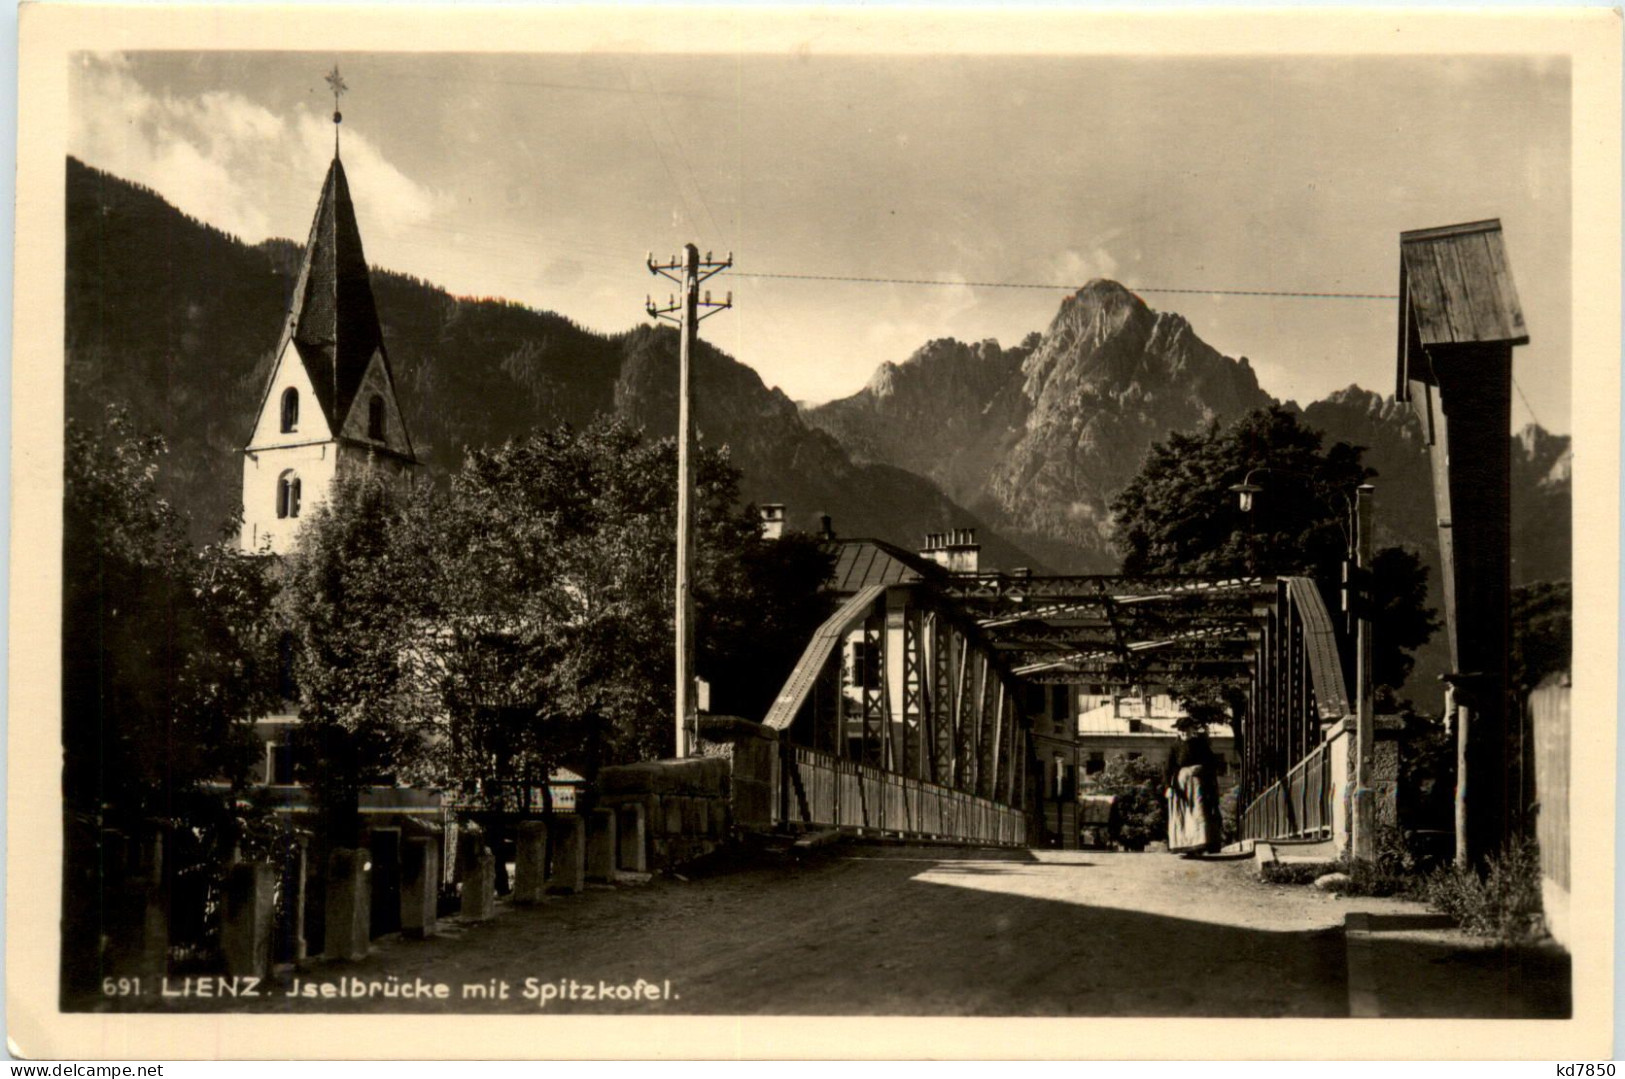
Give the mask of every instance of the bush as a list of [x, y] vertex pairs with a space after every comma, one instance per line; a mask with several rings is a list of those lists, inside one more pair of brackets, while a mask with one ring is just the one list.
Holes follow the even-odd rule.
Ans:
[[1245, 808], [1239, 803], [1240, 787], [1232, 787], [1220, 796], [1221, 833], [1223, 846], [1230, 846], [1240, 840], [1240, 817]]
[[1378, 829], [1375, 839], [1375, 858], [1371, 861], [1355, 861], [1342, 856], [1335, 864], [1272, 865], [1265, 872], [1264, 878], [1268, 883], [1287, 884], [1310, 884], [1321, 875], [1331, 872], [1341, 872], [1351, 878], [1343, 894], [1359, 896], [1404, 896], [1422, 900], [1426, 876], [1426, 858], [1420, 851], [1414, 834], [1403, 830], [1392, 824], [1382, 824]]
[[1340, 867], [1327, 863], [1288, 863], [1274, 862], [1265, 866], [1260, 877], [1266, 883], [1284, 885], [1311, 885], [1320, 877], [1328, 873], [1338, 871]]
[[1514, 844], [1499, 857], [1489, 859], [1487, 871], [1481, 879], [1473, 869], [1452, 866], [1438, 870], [1425, 881], [1426, 900], [1435, 909], [1451, 917], [1466, 933], [1495, 939], [1504, 944], [1516, 944], [1539, 936], [1542, 931], [1542, 912], [1538, 848], [1532, 841], [1524, 840]]
[[1144, 758], [1112, 757], [1103, 771], [1087, 777], [1081, 786], [1081, 793], [1114, 795], [1117, 799], [1113, 812], [1115, 823], [1114, 839], [1129, 850], [1143, 850], [1148, 843], [1165, 840], [1167, 836], [1167, 807], [1163, 792], [1161, 767]]

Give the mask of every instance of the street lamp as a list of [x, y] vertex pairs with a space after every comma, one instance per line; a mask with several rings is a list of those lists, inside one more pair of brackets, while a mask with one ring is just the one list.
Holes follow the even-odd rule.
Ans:
[[1254, 495], [1261, 492], [1264, 488], [1250, 482], [1252, 475], [1259, 470], [1253, 470], [1248, 473], [1247, 478], [1241, 483], [1230, 486], [1229, 490], [1239, 496], [1239, 507], [1242, 513], [1249, 513], [1252, 509]]
[[[1353, 856], [1360, 861], [1374, 859], [1375, 796], [1369, 785], [1374, 763], [1374, 699], [1372, 681], [1372, 628], [1367, 576], [1371, 561], [1373, 484], [1359, 483], [1352, 498], [1347, 491], [1341, 491], [1350, 518], [1344, 528], [1347, 550], [1343, 605], [1354, 623], [1356, 642], [1356, 729], [1357, 745], [1352, 822]], [[1250, 513], [1255, 497], [1264, 489], [1253, 482], [1255, 476], [1269, 473], [1290, 475], [1313, 482], [1313, 477], [1291, 470], [1271, 468], [1249, 469], [1242, 482], [1228, 488], [1237, 495], [1240, 512]]]

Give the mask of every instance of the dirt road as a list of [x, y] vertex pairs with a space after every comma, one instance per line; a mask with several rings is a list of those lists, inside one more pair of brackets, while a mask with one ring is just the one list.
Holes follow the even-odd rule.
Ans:
[[189, 995], [117, 1002], [155, 1010], [777, 1014], [1338, 1016], [1346, 1014], [1345, 961], [1340, 925], [1350, 907], [1380, 912], [1399, 908], [1392, 900], [1339, 900], [1306, 888], [1269, 886], [1252, 879], [1250, 862], [1188, 861], [1155, 853], [957, 851], [949, 848], [838, 846], [799, 862], [740, 865], [685, 881], [667, 879], [551, 900], [537, 908], [506, 909], [492, 922], [460, 928], [428, 941], [381, 940], [365, 962], [321, 964], [255, 988], [255, 997], [199, 997], [222, 987], [169, 983]]

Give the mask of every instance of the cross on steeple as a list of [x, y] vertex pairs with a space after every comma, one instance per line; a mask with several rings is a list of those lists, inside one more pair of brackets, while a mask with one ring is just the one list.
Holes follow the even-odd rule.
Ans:
[[339, 152], [339, 126], [342, 122], [342, 114], [339, 110], [339, 99], [348, 89], [341, 75], [336, 63], [334, 69], [324, 78], [330, 88], [334, 98], [334, 104], [333, 121], [335, 125], [335, 158]]

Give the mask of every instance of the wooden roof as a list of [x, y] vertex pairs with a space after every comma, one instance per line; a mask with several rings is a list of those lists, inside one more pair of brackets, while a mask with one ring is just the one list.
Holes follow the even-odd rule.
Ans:
[[1453, 345], [1501, 343], [1520, 345], [1529, 341], [1504, 245], [1500, 221], [1494, 219], [1401, 233], [1401, 326], [1408, 331], [1413, 326], [1421, 346], [1428, 348]]
[[335, 156], [324, 182], [277, 353], [279, 357], [291, 340], [307, 370], [319, 403], [335, 435], [341, 430], [375, 354], [382, 353], [386, 370], [389, 365], [353, 204], [343, 166]]

